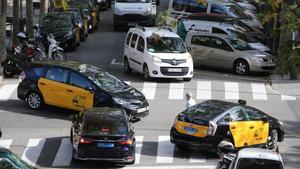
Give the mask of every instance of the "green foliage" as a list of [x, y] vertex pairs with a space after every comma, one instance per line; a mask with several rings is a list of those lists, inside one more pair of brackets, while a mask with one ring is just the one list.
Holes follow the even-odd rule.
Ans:
[[163, 27], [167, 25], [167, 22], [170, 15], [170, 10], [169, 9], [163, 12], [160, 12], [158, 16], [157, 25], [159, 27]]

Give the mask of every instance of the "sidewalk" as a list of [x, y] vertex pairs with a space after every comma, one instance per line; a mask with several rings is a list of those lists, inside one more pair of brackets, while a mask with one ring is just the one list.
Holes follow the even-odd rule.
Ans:
[[289, 80], [289, 76], [283, 76], [283, 77], [279, 75], [272, 75], [272, 88], [277, 91], [281, 93], [281, 94], [293, 96], [298, 98], [299, 100], [300, 98], [300, 80]]

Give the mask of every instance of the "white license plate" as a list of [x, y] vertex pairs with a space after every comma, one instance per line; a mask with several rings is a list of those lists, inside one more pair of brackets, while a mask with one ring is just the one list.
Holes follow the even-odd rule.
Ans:
[[168, 72], [182, 72], [182, 69], [178, 68], [168, 68]]
[[143, 108], [137, 109], [137, 113], [141, 113], [146, 111], [149, 110], [149, 107], [145, 107]]

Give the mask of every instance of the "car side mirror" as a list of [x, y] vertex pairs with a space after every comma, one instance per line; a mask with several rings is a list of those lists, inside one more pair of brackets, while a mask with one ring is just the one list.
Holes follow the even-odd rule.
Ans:
[[229, 141], [224, 140], [222, 141], [218, 144], [218, 147], [217, 152], [219, 156], [223, 156], [225, 154], [232, 153], [234, 150], [234, 145]]
[[131, 123], [135, 123], [140, 121], [140, 119], [138, 118], [131, 118], [130, 121]]
[[92, 87], [90, 86], [89, 86], [85, 87], [86, 92], [87, 91], [91, 91], [89, 92], [94, 93], [94, 91]]
[[265, 123], [267, 123], [269, 120], [270, 119], [266, 116], [262, 117], [261, 120]]
[[187, 51], [190, 52], [192, 50], [191, 47], [187, 47]]

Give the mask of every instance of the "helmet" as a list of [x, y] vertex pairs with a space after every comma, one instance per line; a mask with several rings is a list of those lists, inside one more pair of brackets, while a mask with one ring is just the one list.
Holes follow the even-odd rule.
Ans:
[[18, 38], [21, 39], [25, 39], [25, 40], [29, 39], [29, 35], [28, 37], [27, 33], [23, 32], [19, 32], [17, 35]]

